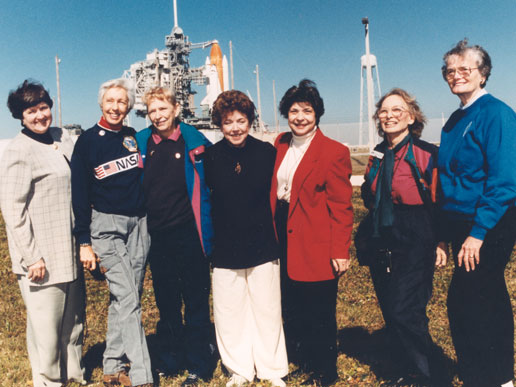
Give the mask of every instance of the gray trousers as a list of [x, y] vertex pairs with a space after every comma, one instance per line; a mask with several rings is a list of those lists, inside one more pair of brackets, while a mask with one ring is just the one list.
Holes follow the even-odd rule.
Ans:
[[27, 348], [32, 370], [34, 387], [61, 387], [66, 380], [71, 379], [81, 383], [84, 379], [84, 368], [82, 364], [83, 323], [84, 315], [84, 284], [82, 276], [75, 281], [45, 286], [32, 286], [32, 282], [24, 275], [17, 275], [18, 282], [27, 311]]
[[100, 259], [101, 270], [105, 273], [110, 292], [111, 300], [108, 312], [108, 326], [106, 338], [106, 349], [103, 356], [103, 368], [104, 374], [114, 374], [124, 368], [124, 355], [130, 360], [129, 376], [134, 386], [153, 382], [150, 359], [144, 329], [142, 324], [140, 299], [143, 286], [146, 264], [146, 260], [150, 245], [150, 238], [147, 230], [146, 217], [132, 217], [103, 213], [93, 210], [90, 228], [91, 234], [92, 248]]

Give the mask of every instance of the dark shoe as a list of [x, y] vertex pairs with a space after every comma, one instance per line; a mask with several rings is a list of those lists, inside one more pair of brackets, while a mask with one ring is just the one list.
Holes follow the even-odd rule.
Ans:
[[105, 387], [121, 386], [128, 387], [132, 387], [132, 384], [130, 379], [125, 370], [123, 370], [113, 374], [105, 374], [103, 377], [103, 383]]
[[194, 373], [190, 373], [185, 380], [181, 385], [181, 387], [197, 387], [200, 383], [200, 379], [198, 375]]
[[162, 376], [169, 376], [174, 377], [184, 369], [182, 363], [179, 359], [178, 355], [172, 352], [163, 351], [158, 354], [158, 373]]

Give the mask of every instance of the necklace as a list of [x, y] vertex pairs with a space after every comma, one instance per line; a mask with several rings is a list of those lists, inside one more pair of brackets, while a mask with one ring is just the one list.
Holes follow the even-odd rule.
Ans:
[[237, 160], [234, 170], [236, 174], [240, 174], [242, 169], [242, 168], [239, 162]]

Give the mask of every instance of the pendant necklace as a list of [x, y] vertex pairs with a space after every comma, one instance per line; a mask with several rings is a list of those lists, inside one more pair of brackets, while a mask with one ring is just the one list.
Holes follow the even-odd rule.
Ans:
[[234, 170], [236, 174], [240, 174], [242, 169], [241, 165], [237, 160]]

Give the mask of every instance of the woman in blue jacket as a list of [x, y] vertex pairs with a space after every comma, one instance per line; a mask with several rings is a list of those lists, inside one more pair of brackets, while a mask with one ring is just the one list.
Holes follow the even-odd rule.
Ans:
[[469, 46], [465, 38], [444, 55], [442, 73], [452, 93], [458, 96], [461, 101], [460, 108], [453, 113], [443, 128], [438, 159], [438, 168], [442, 191], [441, 201], [443, 233], [437, 251], [437, 267], [446, 264], [448, 249], [447, 242], [451, 242], [455, 263], [455, 268], [448, 295], [448, 312], [452, 337], [457, 355], [460, 376], [466, 386], [513, 386], [514, 370], [514, 327], [512, 310], [504, 276], [504, 270], [510, 258], [516, 237], [516, 211], [514, 207], [516, 196], [516, 169], [513, 164], [513, 154], [516, 147], [516, 114], [511, 108], [485, 91], [485, 85], [491, 73], [491, 60], [487, 52], [479, 45]]

